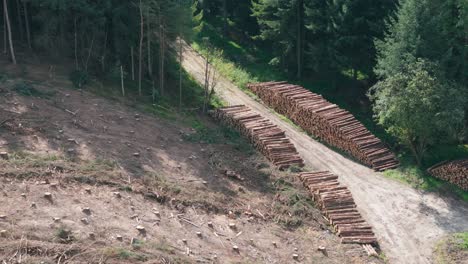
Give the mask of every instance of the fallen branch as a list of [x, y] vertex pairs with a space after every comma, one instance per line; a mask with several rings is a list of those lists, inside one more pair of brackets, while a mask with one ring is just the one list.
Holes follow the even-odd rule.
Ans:
[[196, 224], [185, 218], [178, 216], [179, 220], [182, 220], [198, 228], [200, 228], [200, 226]]
[[8, 118], [6, 119], [1, 122], [0, 123], [0, 127], [4, 125], [6, 122], [14, 120], [12, 118]]
[[75, 115], [80, 111], [78, 110], [75, 112], [73, 112], [67, 109], [65, 109], [65, 111], [73, 115], [73, 116], [77, 116]]

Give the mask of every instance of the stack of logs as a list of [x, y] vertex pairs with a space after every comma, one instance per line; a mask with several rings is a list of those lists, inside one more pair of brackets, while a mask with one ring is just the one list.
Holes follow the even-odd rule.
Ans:
[[321, 172], [303, 172], [299, 176], [304, 185], [310, 192], [312, 198], [317, 205], [322, 211], [324, 215], [340, 237], [342, 243], [377, 244], [377, 241], [371, 227], [366, 222], [358, 211], [351, 193], [347, 187], [341, 185], [338, 181], [338, 176], [326, 171]]
[[428, 172], [435, 177], [445, 180], [459, 186], [464, 190], [468, 190], [468, 159], [463, 159], [459, 160], [451, 161], [446, 161], [435, 165], [429, 168]]
[[268, 105], [273, 108], [278, 112], [286, 116], [305, 130], [331, 145], [345, 151], [356, 158], [363, 163], [378, 171], [396, 168], [399, 164], [393, 153], [376, 137], [371, 133], [357, 120], [348, 111], [341, 109], [336, 105], [329, 102], [320, 95], [311, 92], [299, 86], [288, 84], [285, 82], [268, 82], [264, 83], [249, 84], [248, 87]]
[[212, 116], [227, 125], [237, 129], [253, 143], [255, 147], [275, 165], [282, 169], [292, 166], [297, 166], [301, 167], [305, 164], [297, 152], [295, 147], [286, 136], [284, 132], [270, 121], [259, 114], [253, 111], [249, 108], [243, 105], [238, 105], [218, 109], [211, 112]]

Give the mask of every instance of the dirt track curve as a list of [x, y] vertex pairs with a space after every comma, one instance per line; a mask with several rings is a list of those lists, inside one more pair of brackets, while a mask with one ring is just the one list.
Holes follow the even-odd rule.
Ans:
[[[431, 258], [434, 246], [438, 240], [450, 233], [468, 231], [468, 204], [448, 198], [441, 197], [433, 193], [425, 193], [395, 181], [386, 178], [381, 174], [351, 160], [323, 145], [290, 124], [284, 121], [269, 108], [254, 100], [225, 78], [221, 77], [217, 86], [217, 94], [231, 105], [244, 104], [259, 112], [285, 131], [305, 161], [307, 166], [315, 170], [329, 170], [339, 176], [339, 181], [349, 187], [363, 216], [373, 227], [382, 249], [391, 263], [433, 263]], [[204, 83], [204, 59], [187, 45], [185, 44], [183, 66], [199, 83]]]

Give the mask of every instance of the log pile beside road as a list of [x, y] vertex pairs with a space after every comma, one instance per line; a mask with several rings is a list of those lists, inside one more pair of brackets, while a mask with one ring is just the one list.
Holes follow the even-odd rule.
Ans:
[[297, 166], [301, 167], [305, 164], [299, 155], [294, 145], [285, 134], [285, 132], [275, 125], [269, 120], [263, 117], [249, 108], [243, 105], [238, 105], [216, 109], [210, 113], [212, 116], [227, 125], [235, 128], [243, 135], [247, 137], [261, 153], [267, 157], [272, 163], [282, 169], [292, 166]]
[[266, 82], [262, 83], [249, 84], [248, 87], [251, 90], [268, 105], [281, 114], [286, 116], [305, 130], [331, 145], [345, 151], [356, 158], [363, 163], [371, 167], [377, 171], [382, 171], [398, 167], [399, 163], [394, 154], [376, 137], [371, 133], [350, 113], [327, 101], [320, 95], [311, 92], [300, 86], [288, 84], [285, 82]]
[[351, 193], [346, 186], [339, 185], [338, 176], [326, 171], [320, 172], [303, 172], [299, 176], [304, 185], [310, 192], [312, 198], [317, 205], [322, 211], [325, 217], [333, 227], [336, 232], [341, 238], [341, 243], [373, 244], [377, 245], [377, 240], [370, 225], [368, 225], [356, 208], [356, 205]]
[[447, 161], [434, 165], [428, 169], [428, 173], [432, 175], [437, 178], [445, 180], [456, 185], [465, 190], [468, 190], [468, 159], [462, 159], [460, 160], [451, 161]]

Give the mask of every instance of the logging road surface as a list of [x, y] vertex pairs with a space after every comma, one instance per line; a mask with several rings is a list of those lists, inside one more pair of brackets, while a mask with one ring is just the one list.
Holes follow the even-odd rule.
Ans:
[[[272, 110], [243, 92], [236, 85], [220, 75], [215, 93], [230, 105], [243, 104], [262, 114], [284, 130], [296, 147], [308, 167], [314, 170], [328, 170], [339, 176], [339, 181], [348, 187], [352, 193], [360, 212], [373, 228], [382, 249], [391, 263], [419, 264], [424, 263], [432, 263], [432, 255], [434, 247], [437, 241], [450, 233], [468, 231], [468, 203], [417, 190], [391, 179], [386, 178], [381, 174], [345, 157], [313, 139], [305, 133], [282, 119]], [[200, 83], [204, 83], [204, 74], [205, 60], [188, 45], [184, 43], [183, 68]]]

